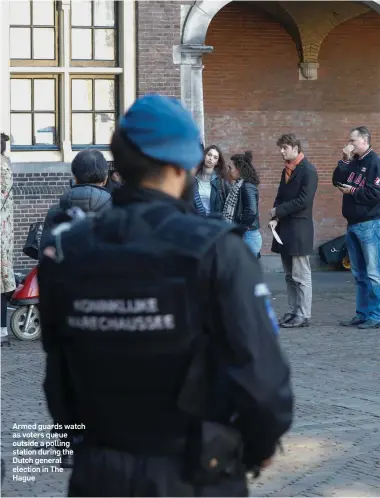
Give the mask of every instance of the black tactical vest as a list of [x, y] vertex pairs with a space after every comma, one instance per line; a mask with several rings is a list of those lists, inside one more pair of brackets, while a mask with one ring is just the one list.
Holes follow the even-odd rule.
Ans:
[[78, 422], [86, 425], [86, 442], [138, 453], [159, 454], [175, 452], [186, 437], [189, 419], [177, 407], [178, 396], [202, 328], [202, 318], [207, 292], [199, 278], [199, 263], [216, 241], [233, 227], [221, 221], [181, 212], [169, 203], [158, 201], [154, 203], [135, 204], [122, 208], [115, 208], [98, 219], [81, 222], [56, 238], [58, 256], [62, 258], [59, 268], [62, 297], [62, 325], [59, 331], [59, 336], [68, 361], [70, 377], [74, 386]]

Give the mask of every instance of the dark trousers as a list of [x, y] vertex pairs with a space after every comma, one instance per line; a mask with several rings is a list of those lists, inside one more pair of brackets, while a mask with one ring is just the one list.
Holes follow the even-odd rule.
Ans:
[[181, 456], [155, 457], [136, 456], [132, 454], [108, 449], [84, 447], [78, 447], [75, 457], [74, 469], [70, 480], [68, 493], [68, 497], [88, 497], [92, 496], [105, 497], [177, 497], [181, 496], [196, 497], [248, 497], [248, 490], [245, 477], [235, 478], [221, 478], [217, 484], [210, 486], [199, 487], [183, 480], [184, 460]]
[[7, 298], [5, 293], [2, 293], [1, 296], [1, 327], [7, 327]]

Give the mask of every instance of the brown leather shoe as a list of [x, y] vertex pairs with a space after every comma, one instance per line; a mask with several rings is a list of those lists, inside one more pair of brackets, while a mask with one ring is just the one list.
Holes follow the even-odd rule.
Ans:
[[296, 317], [296, 315], [291, 313], [286, 313], [279, 321], [279, 326], [281, 326], [281, 327], [286, 323], [290, 322], [292, 320]]
[[299, 328], [308, 327], [309, 325], [309, 320], [300, 316], [296, 315], [291, 321], [287, 322], [282, 325], [283, 328]]

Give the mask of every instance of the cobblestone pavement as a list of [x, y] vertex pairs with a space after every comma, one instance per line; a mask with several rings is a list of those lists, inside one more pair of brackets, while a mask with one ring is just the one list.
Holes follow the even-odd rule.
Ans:
[[[251, 496], [342, 496], [371, 497], [380, 496], [380, 452], [379, 339], [380, 329], [362, 332], [355, 328], [343, 329], [336, 325], [340, 318], [351, 316], [354, 310], [354, 290], [349, 273], [314, 273], [314, 294], [313, 323], [309, 329], [281, 330], [281, 340], [292, 365], [296, 402], [296, 418], [292, 430], [284, 439], [285, 454], [277, 456], [272, 467], [251, 485]], [[49, 423], [41, 388], [44, 356], [39, 342], [27, 343], [12, 339], [12, 347], [2, 351], [2, 454], [6, 461], [7, 473], [2, 492], [2, 496], [65, 496], [68, 472], [36, 474], [36, 483], [12, 481], [12, 424]], [[274, 307], [279, 315], [285, 311], [285, 300], [283, 274], [267, 274], [267, 280], [272, 290]]]

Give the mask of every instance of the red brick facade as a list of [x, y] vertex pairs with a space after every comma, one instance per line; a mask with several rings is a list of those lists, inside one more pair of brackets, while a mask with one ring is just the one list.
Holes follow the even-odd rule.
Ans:
[[180, 66], [173, 63], [173, 46], [180, 44], [180, 35], [181, 3], [174, 1], [140, 1], [136, 3], [137, 17], [137, 87], [139, 96], [149, 93], [157, 93], [180, 98]]
[[342, 24], [334, 29], [323, 42], [319, 58], [319, 73], [317, 81], [299, 81], [297, 68], [299, 61], [295, 43], [279, 22], [259, 9], [258, 5], [248, 2], [231, 2], [213, 18], [208, 30], [206, 44], [214, 47], [214, 53], [204, 57], [204, 75], [205, 129], [208, 143], [218, 143], [227, 154], [249, 149], [253, 150], [255, 164], [261, 173], [261, 215], [265, 245], [264, 252], [268, 252], [270, 239], [266, 225], [283, 166], [276, 147], [276, 139], [284, 132], [294, 132], [302, 139], [305, 152], [318, 169], [320, 182], [314, 211], [316, 238], [315, 245], [344, 232], [345, 222], [341, 215], [341, 195], [331, 185], [331, 173], [340, 157], [350, 126], [366, 124], [373, 133], [373, 147], [380, 153], [380, 15], [374, 12], [369, 12]]

